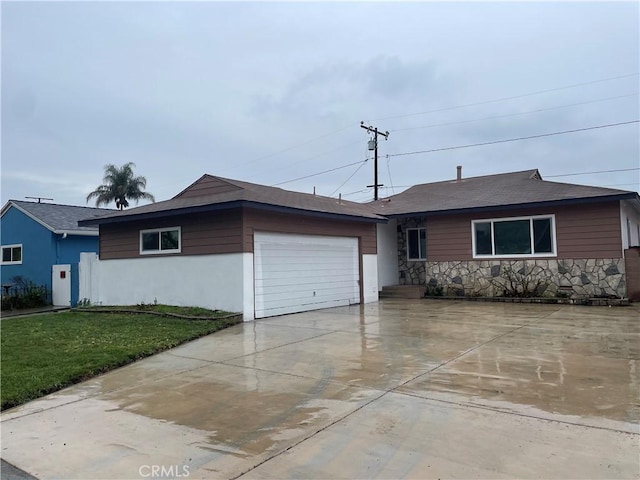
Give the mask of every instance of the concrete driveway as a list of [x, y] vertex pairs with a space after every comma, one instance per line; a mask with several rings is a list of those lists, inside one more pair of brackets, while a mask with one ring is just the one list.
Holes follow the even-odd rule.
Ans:
[[638, 478], [640, 474], [640, 311], [637, 306], [617, 308], [431, 301], [387, 300], [374, 304], [289, 315], [239, 325], [147, 359], [2, 414], [2, 458], [39, 478], [563, 478]]

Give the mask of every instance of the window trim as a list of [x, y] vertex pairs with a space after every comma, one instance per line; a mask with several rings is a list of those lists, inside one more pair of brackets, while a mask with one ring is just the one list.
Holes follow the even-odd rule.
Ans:
[[[172, 254], [181, 253], [182, 242], [181, 229], [180, 225], [173, 227], [167, 227], [151, 229], [140, 230], [139, 235], [139, 251], [140, 255], [157, 255]], [[158, 233], [159, 235], [163, 232], [169, 231], [178, 231], [178, 249], [161, 249], [161, 244], [159, 250], [143, 250], [143, 235], [147, 233]]]
[[[555, 214], [548, 214], [546, 215], [518, 216], [519, 217], [503, 217], [472, 220], [471, 225], [472, 249], [472, 257], [475, 259], [497, 259], [520, 258], [545, 258], [557, 257], [557, 243]], [[495, 254], [494, 229], [494, 222], [529, 220], [530, 224], [530, 236], [531, 252], [534, 252], [533, 220], [551, 219], [551, 243], [552, 251], [543, 253], [515, 254], [499, 255]], [[491, 223], [491, 244], [492, 254], [476, 254], [476, 244], [475, 225], [478, 223]]]
[[[9, 244], [7, 245], [2, 245], [0, 248], [0, 254], [2, 255], [0, 258], [0, 265], [21, 265], [23, 262], [23, 257], [24, 253], [23, 244]], [[13, 249], [16, 248], [20, 248], [20, 261], [8, 261], [6, 262], [2, 260], [4, 257], [4, 249]], [[13, 259], [13, 252], [12, 257]]]
[[[412, 227], [406, 229], [406, 235], [407, 257], [407, 261], [426, 261], [427, 257], [426, 250], [426, 227]], [[420, 253], [425, 256], [421, 258], [414, 258], [410, 257], [409, 238], [409, 231], [419, 231], [422, 230], [425, 232], [425, 251]], [[420, 250], [420, 241], [419, 243], [420, 238], [418, 233], [418, 247]]]

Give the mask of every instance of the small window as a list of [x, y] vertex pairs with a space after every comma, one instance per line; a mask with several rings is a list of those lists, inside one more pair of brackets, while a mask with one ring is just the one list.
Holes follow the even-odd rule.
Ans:
[[492, 244], [491, 223], [475, 223], [475, 233], [476, 251], [478, 255], [492, 255]]
[[181, 253], [181, 231], [180, 227], [172, 227], [170, 228], [148, 230], [142, 230], [140, 233], [140, 254], [147, 254]]
[[474, 257], [522, 257], [555, 256], [555, 229], [553, 216], [536, 216], [472, 221], [473, 247]]
[[6, 246], [2, 246], [2, 265], [18, 264], [22, 264], [22, 245], [8, 245]]
[[426, 228], [412, 228], [407, 230], [408, 260], [426, 260]]

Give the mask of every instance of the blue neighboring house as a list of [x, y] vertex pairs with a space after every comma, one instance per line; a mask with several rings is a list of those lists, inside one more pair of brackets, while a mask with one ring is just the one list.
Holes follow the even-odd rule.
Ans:
[[[10, 200], [2, 208], [0, 216], [1, 274], [2, 285], [9, 289], [14, 277], [19, 276], [38, 285], [46, 285], [48, 292], [52, 291], [52, 273], [56, 265], [70, 265], [70, 303], [74, 307], [78, 301], [78, 265], [81, 252], [98, 252], [99, 244], [99, 231], [95, 226], [79, 227], [77, 221], [108, 213], [111, 209]], [[65, 278], [68, 273], [60, 273], [60, 277]], [[68, 294], [62, 297], [68, 299]], [[69, 300], [63, 300], [64, 305]]]

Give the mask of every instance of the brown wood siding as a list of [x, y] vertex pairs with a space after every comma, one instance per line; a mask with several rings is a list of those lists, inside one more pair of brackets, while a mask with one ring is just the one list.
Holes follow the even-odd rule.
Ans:
[[555, 214], [557, 247], [557, 259], [606, 258], [622, 258], [622, 252], [619, 202], [613, 201], [600, 204], [578, 205], [547, 208], [519, 209], [509, 211], [430, 217], [426, 218], [427, 238], [427, 260], [432, 261], [467, 261], [473, 259], [472, 252], [471, 221], [483, 219]]
[[253, 252], [253, 231], [257, 231], [356, 237], [361, 238], [362, 254], [376, 254], [376, 225], [372, 223], [365, 223], [277, 213], [247, 209], [243, 214], [241, 208], [228, 211], [188, 215], [110, 225], [100, 225], [100, 259], [115, 259], [162, 256], [161, 254], [151, 255], [139, 255], [140, 230], [181, 226], [182, 250], [180, 254], [166, 254], [169, 255], [197, 255], [231, 253]]
[[619, 201], [605, 203], [586, 206], [567, 207], [560, 209], [556, 212], [556, 230], [558, 241], [558, 258], [622, 258], [620, 211]]
[[627, 284], [627, 295], [630, 300], [635, 301], [640, 301], [640, 247], [636, 247], [625, 250], [625, 268]]
[[182, 250], [180, 255], [194, 255], [232, 253], [242, 253], [242, 217], [240, 208], [231, 211], [170, 217], [159, 219], [100, 226], [100, 259], [114, 259], [148, 257], [155, 257], [159, 255], [139, 255], [139, 240], [140, 230], [180, 226], [181, 230]]
[[426, 220], [427, 242], [427, 260], [432, 261], [461, 260], [468, 260], [472, 259], [471, 246], [471, 221], [472, 217], [467, 215], [459, 215], [448, 217], [444, 216], [440, 217], [431, 217]]
[[253, 231], [276, 232], [298, 234], [356, 237], [361, 240], [362, 254], [377, 254], [376, 224], [307, 216], [287, 214], [250, 209], [245, 209], [243, 233], [244, 247], [244, 252], [253, 252]]

